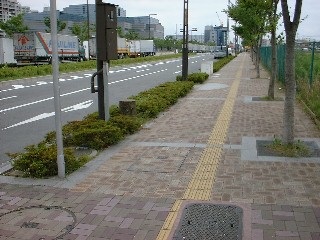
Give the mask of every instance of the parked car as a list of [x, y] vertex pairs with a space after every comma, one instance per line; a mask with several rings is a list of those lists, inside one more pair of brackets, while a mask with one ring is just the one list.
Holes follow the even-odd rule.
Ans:
[[219, 58], [223, 58], [227, 56], [227, 55], [226, 51], [222, 50], [216, 50], [214, 53], [214, 59]]

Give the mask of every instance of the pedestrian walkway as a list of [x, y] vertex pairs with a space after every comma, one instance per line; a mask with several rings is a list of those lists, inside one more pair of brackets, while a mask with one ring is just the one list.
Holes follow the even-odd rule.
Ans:
[[[239, 207], [243, 210], [242, 227], [242, 240], [313, 240], [320, 239], [320, 157], [300, 158], [295, 159], [273, 156], [262, 156], [257, 150], [257, 142], [270, 140], [281, 136], [284, 101], [256, 101], [256, 97], [261, 97], [267, 94], [269, 81], [267, 72], [262, 71], [260, 80], [255, 78], [255, 71], [248, 53], [242, 53], [220, 71], [212, 75], [204, 84], [195, 86], [193, 91], [157, 118], [145, 125], [141, 131], [128, 137], [125, 141], [104, 151], [79, 171], [62, 180], [55, 178], [42, 180], [24, 179], [0, 176], [0, 239], [64, 239], [68, 240], [127, 239], [149, 240], [172, 239], [182, 217], [184, 208], [192, 203], [206, 203], [230, 205]], [[320, 148], [320, 132], [297, 103], [295, 111], [295, 128], [296, 138], [311, 142]], [[277, 96], [283, 97], [282, 90], [277, 89]]]

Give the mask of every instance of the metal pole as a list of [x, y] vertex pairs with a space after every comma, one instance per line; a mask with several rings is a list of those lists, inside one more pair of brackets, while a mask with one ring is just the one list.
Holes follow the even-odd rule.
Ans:
[[149, 16], [149, 41], [150, 39], [151, 35], [150, 37], [151, 33], [150, 35], [151, 30], [150, 21], [151, 23], [150, 18], [150, 13]]
[[105, 121], [108, 121], [110, 119], [109, 110], [109, 93], [108, 82], [108, 78], [109, 66], [108, 61], [103, 61], [103, 70], [104, 88], [104, 97], [105, 113], [105, 117], [104, 115]]
[[[105, 115], [104, 96], [104, 85], [103, 72], [99, 70], [103, 69], [103, 62], [104, 61], [100, 60], [99, 61], [100, 51], [98, 47], [96, 48], [97, 62], [97, 69], [98, 75], [97, 73], [98, 93], [98, 105], [99, 119], [105, 120]], [[101, 21], [99, 21], [99, 17], [103, 17], [104, 16], [99, 16], [97, 9], [97, 5], [100, 4], [102, 4], [102, 0], [97, 0], [95, 1], [96, 7], [96, 39], [97, 43], [96, 46], [98, 46], [98, 39], [102, 38], [99, 36], [104, 33], [102, 32], [104, 31], [100, 31], [101, 27], [101, 25], [100, 27]]]
[[187, 80], [188, 70], [188, 0], [184, 0], [184, 6], [183, 25], [183, 41], [182, 58], [182, 80]]
[[[226, 53], [228, 58], [229, 56], [229, 17], [228, 15], [227, 22], [227, 31], [226, 42], [226, 46], [227, 50]], [[230, 0], [228, 0], [228, 9], [230, 5]]]
[[88, 25], [87, 23], [88, 31], [87, 29], [88, 41], [88, 60], [90, 60], [90, 47], [89, 43], [90, 35], [90, 24], [89, 19], [90, 21], [89, 16], [89, 7], [88, 0], [87, 1], [87, 19]]
[[55, 116], [56, 137], [57, 147], [57, 156], [58, 176], [61, 178], [65, 178], [65, 165], [63, 149], [62, 127], [61, 120], [61, 108], [60, 97], [59, 74], [59, 67], [58, 46], [57, 27], [56, 4], [56, 0], [50, 0], [50, 7], [51, 29], [52, 51], [52, 61], [53, 83], [54, 96]]

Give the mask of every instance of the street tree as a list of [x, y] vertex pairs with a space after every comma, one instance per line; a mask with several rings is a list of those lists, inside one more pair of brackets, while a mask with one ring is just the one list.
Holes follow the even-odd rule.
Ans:
[[277, 12], [277, 8], [279, 1], [280, 0], [270, 0], [270, 11], [268, 11], [269, 30], [271, 34], [271, 63], [271, 77], [269, 82], [268, 95], [269, 99], [274, 99], [275, 97], [275, 84], [277, 76], [277, 33], [276, 33], [278, 21], [280, 16]]
[[292, 145], [294, 142], [294, 111], [296, 91], [295, 68], [295, 40], [297, 31], [300, 21], [302, 5], [302, 0], [295, 0], [295, 6], [293, 20], [291, 20], [289, 9], [288, 5], [287, 0], [281, 0], [282, 13], [285, 31], [286, 40], [285, 69], [285, 95], [284, 118], [284, 124], [283, 141], [285, 144]]
[[4, 22], [0, 22], [0, 29], [1, 29], [5, 32], [7, 36], [11, 38], [13, 35], [13, 33], [22, 33], [27, 31], [28, 29], [28, 27], [23, 24], [23, 18], [24, 14], [19, 14], [15, 16], [12, 16], [11, 18]]
[[242, 37], [246, 42], [250, 44], [253, 53], [254, 51], [254, 59], [256, 68], [256, 72], [257, 78], [260, 78], [260, 49], [262, 41], [262, 36], [266, 34], [267, 30], [267, 24], [268, 12], [270, 8], [269, 0], [237, 0], [235, 4], [230, 4], [226, 11], [229, 17], [230, 17], [238, 24], [232, 27], [236, 34]]
[[[59, 19], [57, 21], [57, 31], [59, 32], [63, 31], [66, 27], [66, 22], [64, 22]], [[44, 22], [45, 26], [49, 29], [46, 29], [47, 34], [48, 33], [51, 32], [51, 27], [50, 23], [51, 25], [50, 18], [48, 17], [44, 17]]]
[[139, 34], [136, 32], [132, 30], [130, 31], [126, 34], [124, 35], [126, 39], [127, 38], [129, 40], [135, 40], [139, 39]]
[[[72, 34], [77, 35], [79, 39], [82, 45], [84, 41], [89, 40], [88, 29], [88, 22], [84, 22], [81, 24], [76, 24], [78, 23], [73, 24], [71, 30]], [[90, 27], [89, 33], [95, 31], [94, 29]]]

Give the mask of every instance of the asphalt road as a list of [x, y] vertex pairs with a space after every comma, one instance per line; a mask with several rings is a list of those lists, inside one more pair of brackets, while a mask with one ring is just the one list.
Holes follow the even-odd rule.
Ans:
[[[3, 83], [0, 82], [0, 165], [5, 164], [10, 160], [6, 153], [10, 153], [21, 152], [26, 146], [39, 143], [48, 132], [55, 130], [54, 107], [52, 76], [44, 76], [40, 77]], [[136, 95], [140, 92], [151, 88], [168, 81], [175, 81], [176, 76], [181, 74], [182, 67], [181, 58], [155, 62], [111, 68], [109, 76], [109, 98], [110, 104], [118, 104], [119, 101], [125, 99], [129, 96]], [[60, 86], [62, 121], [62, 125], [73, 120], [80, 120], [85, 116], [98, 110], [97, 101], [97, 95], [90, 92], [90, 78], [95, 70], [79, 72], [60, 75]], [[201, 63], [205, 61], [213, 61], [213, 55], [207, 54], [197, 54], [199, 55], [189, 57], [189, 73], [200, 71]]]

